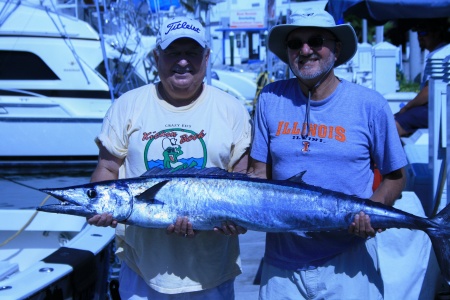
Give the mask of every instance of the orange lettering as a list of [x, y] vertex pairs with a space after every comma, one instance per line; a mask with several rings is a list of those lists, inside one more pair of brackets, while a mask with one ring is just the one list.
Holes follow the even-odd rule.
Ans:
[[300, 134], [300, 130], [301, 129], [297, 128], [298, 124], [298, 122], [294, 122], [294, 125], [292, 130], [292, 134], [296, 135]]
[[328, 138], [331, 139], [333, 138], [333, 134], [334, 128], [335, 127], [331, 126], [329, 128]]
[[283, 132], [281, 133], [286, 134], [290, 134], [291, 132], [292, 131], [288, 128], [289, 126], [289, 122], [285, 122]]
[[325, 138], [327, 133], [327, 127], [324, 125], [320, 125], [319, 127], [318, 136], [321, 138]]
[[310, 142], [305, 141], [301, 144], [303, 144], [303, 148], [300, 150], [303, 152], [308, 152], [309, 150]]
[[278, 125], [277, 132], [276, 131], [276, 136], [279, 136], [281, 134], [281, 130], [284, 122], [280, 121]]
[[336, 128], [336, 140], [340, 141], [341, 142], [345, 142], [346, 140], [345, 132], [345, 128], [339, 126], [337, 127]]

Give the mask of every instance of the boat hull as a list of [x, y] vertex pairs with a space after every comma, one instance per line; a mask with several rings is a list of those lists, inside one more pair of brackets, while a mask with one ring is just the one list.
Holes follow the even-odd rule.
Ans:
[[[34, 210], [5, 210], [0, 210], [0, 218], [5, 221], [1, 224], [0, 242], [7, 241], [0, 249], [0, 281], [0, 298], [5, 300], [14, 299], [41, 299], [46, 295], [57, 293], [65, 299], [76, 298], [77, 295], [90, 295], [88, 299], [105, 299], [107, 294], [110, 260], [114, 235], [114, 229], [87, 225], [85, 218], [74, 218], [70, 216], [56, 215], [38, 213], [33, 220]], [[32, 222], [16, 237], [11, 239], [31, 218]]]

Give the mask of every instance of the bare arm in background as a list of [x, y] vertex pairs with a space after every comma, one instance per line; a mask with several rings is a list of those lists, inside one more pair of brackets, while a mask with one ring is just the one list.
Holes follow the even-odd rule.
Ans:
[[428, 83], [416, 96], [416, 97], [409, 101], [408, 101], [406, 105], [402, 107], [398, 113], [400, 114], [414, 107], [423, 105], [427, 103], [428, 103], [428, 98], [429, 92]]

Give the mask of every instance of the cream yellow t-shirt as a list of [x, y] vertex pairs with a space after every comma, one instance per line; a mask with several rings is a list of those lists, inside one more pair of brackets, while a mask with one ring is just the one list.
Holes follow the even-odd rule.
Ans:
[[[177, 108], [164, 101], [157, 92], [156, 85], [147, 85], [126, 93], [113, 103], [106, 116], [96, 143], [102, 143], [111, 154], [126, 159], [120, 177], [138, 177], [150, 168], [219, 167], [230, 171], [233, 165], [249, 147], [251, 136], [251, 123], [249, 114], [243, 105], [235, 98], [216, 88], [206, 85], [200, 97], [190, 105]], [[183, 238], [176, 235], [167, 235], [165, 229], [151, 229], [134, 226], [119, 226], [117, 232], [119, 242], [117, 256], [145, 280], [149, 286], [161, 293], [171, 294], [197, 291], [214, 287], [236, 276], [241, 273], [238, 238], [224, 236], [211, 231], [201, 231], [192, 239]]]

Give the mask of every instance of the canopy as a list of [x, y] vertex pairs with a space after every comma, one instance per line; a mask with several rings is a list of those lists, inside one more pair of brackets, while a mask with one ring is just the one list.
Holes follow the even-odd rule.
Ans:
[[404, 19], [431, 18], [435, 18], [450, 17], [450, 0], [329, 0], [325, 8], [334, 18], [337, 23], [344, 23], [344, 16], [351, 14], [361, 18], [369, 20], [377, 25], [381, 25], [391, 20]]

